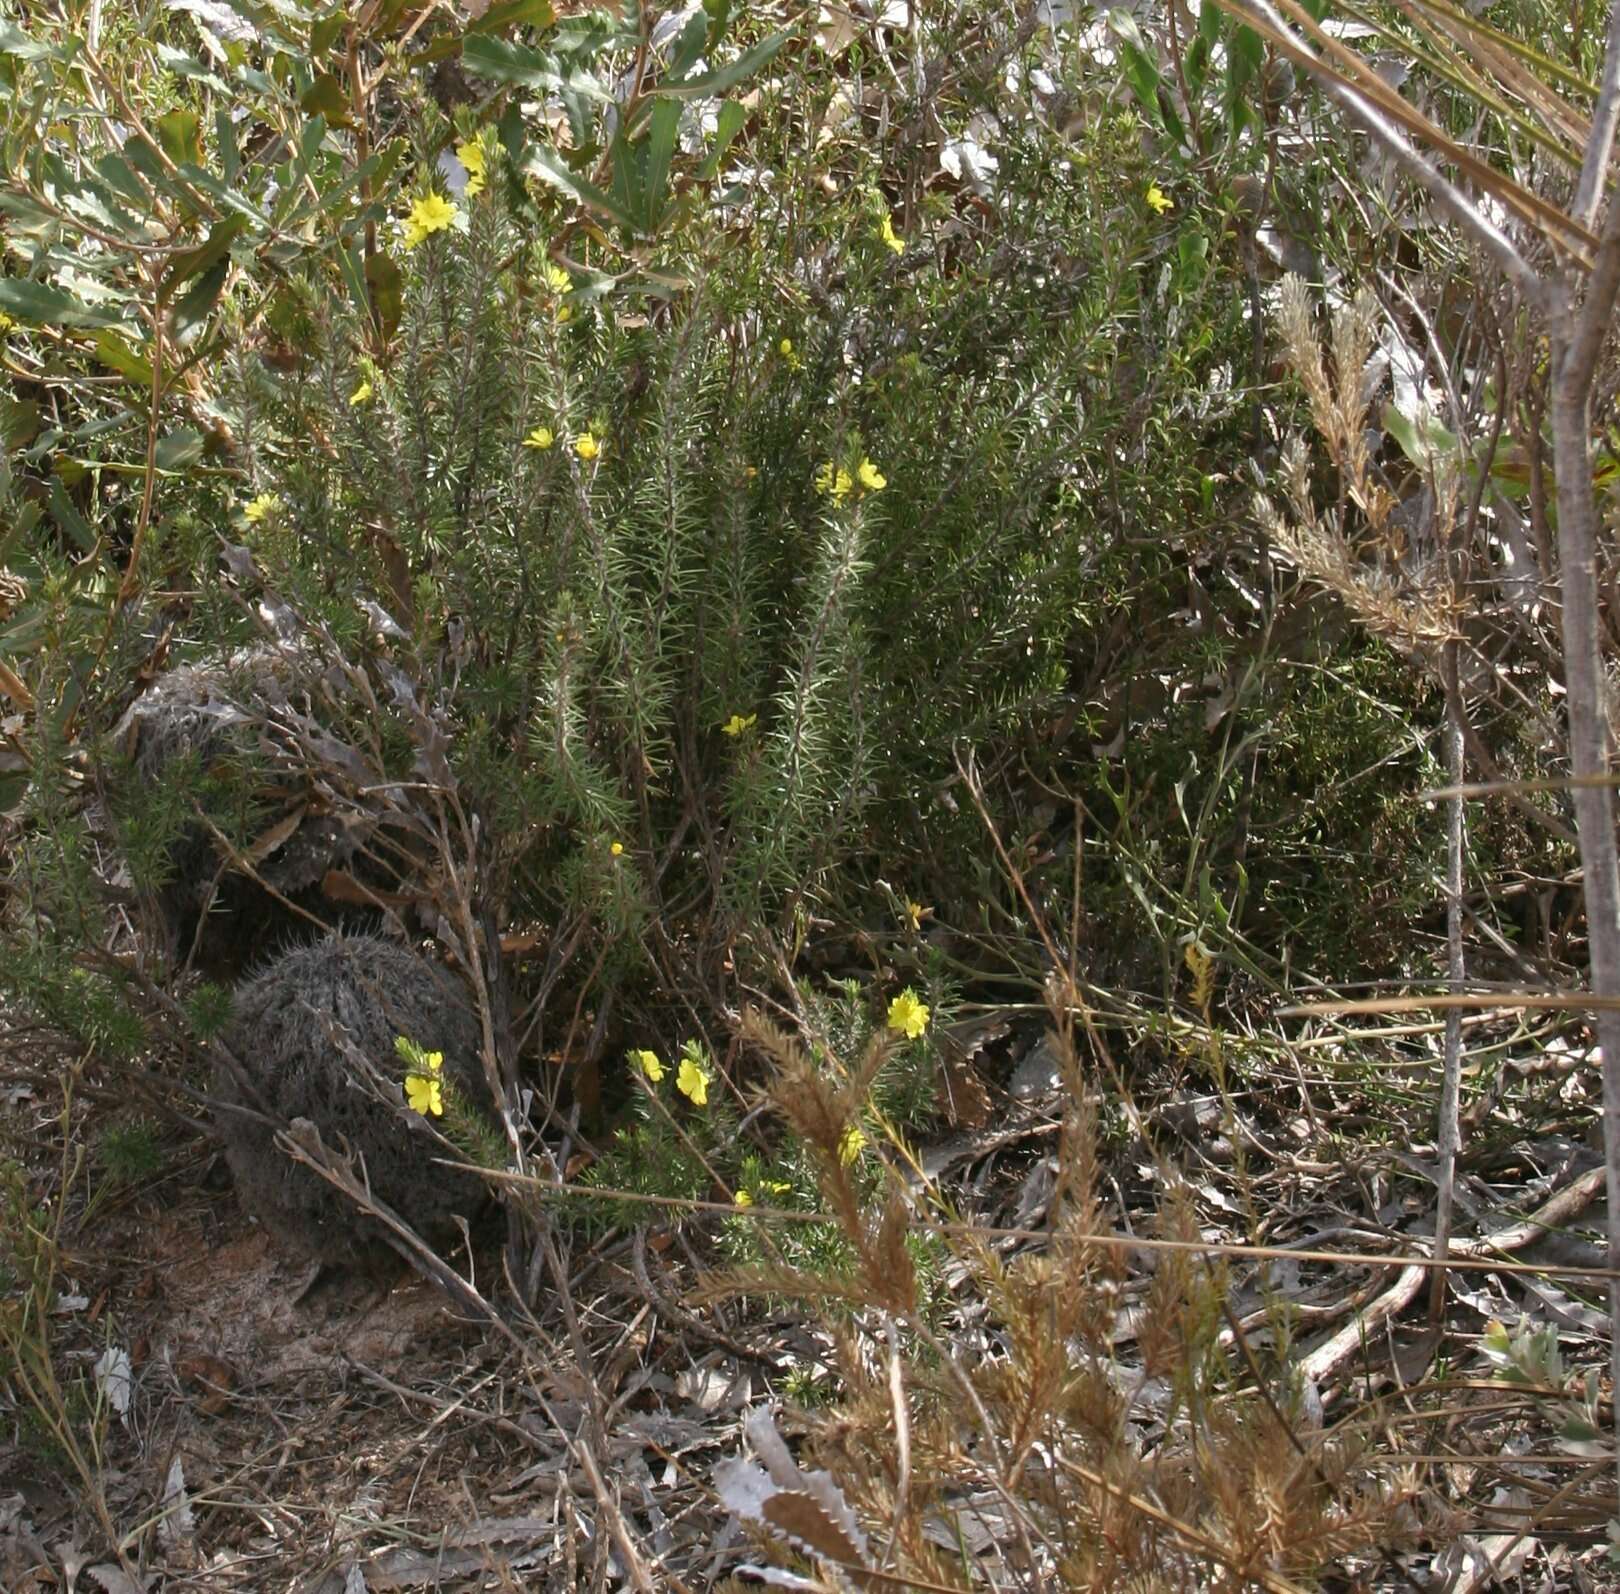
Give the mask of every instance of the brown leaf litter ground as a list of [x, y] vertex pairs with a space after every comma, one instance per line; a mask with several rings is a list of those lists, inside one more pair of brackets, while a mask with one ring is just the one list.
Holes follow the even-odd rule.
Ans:
[[[100, 1435], [94, 1475], [105, 1518], [8, 1378], [0, 1381], [0, 1587], [12, 1594], [189, 1590], [358, 1594], [360, 1590], [708, 1589], [767, 1554], [715, 1497], [715, 1467], [746, 1452], [741, 1427], [752, 1410], [770, 1406], [790, 1440], [812, 1427], [783, 1396], [826, 1370], [830, 1338], [806, 1315], [685, 1303], [708, 1263], [702, 1219], [592, 1243], [557, 1232], [552, 1276], [509, 1336], [460, 1318], [437, 1290], [403, 1270], [389, 1280], [311, 1272], [242, 1217], [207, 1144], [192, 1142], [157, 1183], [99, 1202], [68, 1238], [51, 1321], [54, 1363], [79, 1433]], [[1561, 1406], [1492, 1384], [1478, 1345], [1487, 1320], [1553, 1322], [1570, 1365], [1602, 1368], [1607, 1321], [1590, 1275], [1512, 1272], [1501, 1260], [1580, 1268], [1602, 1260], [1583, 1115], [1553, 1109], [1587, 1064], [1578, 1058], [1546, 1096], [1504, 1105], [1505, 1128], [1475, 1137], [1460, 1204], [1478, 1232], [1498, 1235], [1500, 1256], [1458, 1272], [1442, 1340], [1427, 1334], [1423, 1294], [1384, 1314], [1402, 1270], [1387, 1265], [1433, 1210], [1416, 1134], [1373, 1142], [1353, 1091], [1332, 1090], [1239, 1099], [1229, 1107], [1181, 1086], [1136, 1104], [1153, 1144], [1123, 1126], [1104, 1143], [1109, 1222], [1116, 1234], [1150, 1234], [1168, 1168], [1187, 1181], [1206, 1242], [1259, 1241], [1275, 1254], [1231, 1263], [1231, 1353], [1273, 1342], [1275, 1301], [1289, 1302], [1297, 1354], [1316, 1356], [1327, 1421], [1356, 1420], [1411, 1487], [1427, 1530], [1395, 1558], [1346, 1568], [1328, 1587], [1569, 1588], [1615, 1588], [1598, 1548], [1614, 1505], [1612, 1464], [1562, 1451], [1553, 1440]], [[989, 1078], [987, 1121], [972, 1132], [941, 1130], [923, 1157], [965, 1216], [1013, 1230], [1038, 1230], [1048, 1216], [1057, 1103], [1029, 1041]], [[998, 1334], [966, 1277], [946, 1271], [942, 1318], [964, 1360], [994, 1360]], [[1113, 1345], [1128, 1372], [1154, 1264], [1132, 1259]], [[977, 1587], [1029, 1587], [984, 1533], [964, 1537]], [[7, 1112], [23, 1141], [48, 1152], [52, 1110], [23, 1096]], [[498, 1245], [482, 1246], [470, 1271], [487, 1298], [505, 1302]], [[49, 1172], [33, 1171], [29, 1196], [45, 1208], [60, 1195]], [[1562, 1198], [1552, 1232], [1514, 1224]], [[1348, 1326], [1359, 1343], [1337, 1361], [1325, 1351]], [[125, 1567], [110, 1555], [101, 1521], [124, 1538]], [[1040, 1244], [1015, 1235], [997, 1244], [1007, 1258]]]

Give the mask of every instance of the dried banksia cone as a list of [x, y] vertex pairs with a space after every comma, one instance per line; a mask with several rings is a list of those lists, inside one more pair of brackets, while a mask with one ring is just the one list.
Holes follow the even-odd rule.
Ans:
[[[269, 720], [294, 708], [311, 683], [314, 666], [289, 648], [255, 647], [219, 661], [181, 666], [163, 673], [130, 707], [114, 730], [114, 740], [128, 761], [109, 783], [114, 811], [139, 814], [150, 804], [152, 791], [188, 764], [198, 777], [233, 785], [237, 801], [261, 813], [253, 866], [268, 891], [230, 867], [216, 835], [201, 818], [185, 822], [168, 844], [161, 886], [147, 894], [168, 955], [184, 959], [197, 940], [198, 965], [213, 974], [235, 976], [264, 945], [307, 923], [276, 900], [285, 896], [329, 920], [333, 916], [316, 889], [330, 868], [346, 866], [376, 826], [373, 814], [334, 810], [316, 796], [316, 772], [270, 758]], [[199, 916], [207, 910], [210, 917], [198, 936]]]
[[[433, 1130], [487, 1122], [487, 1093], [479, 1061], [479, 1025], [456, 981], [428, 960], [405, 948], [371, 936], [335, 936], [286, 953], [239, 990], [224, 1043], [242, 1066], [266, 1108], [287, 1121], [308, 1120], [327, 1150], [347, 1160], [357, 1180], [432, 1245], [455, 1240], [459, 1218], [475, 1218], [488, 1199], [483, 1180], [433, 1161], [451, 1153]], [[314, 1170], [296, 1161], [276, 1145], [274, 1127], [231, 1109], [243, 1105], [243, 1092], [223, 1062], [216, 1075], [216, 1123], [243, 1207], [281, 1241], [328, 1262], [369, 1265], [388, 1258], [383, 1225]], [[409, 1069], [397, 1046], [402, 1036], [420, 1053], [441, 1058], [431, 1074], [438, 1090], [407, 1089]]]

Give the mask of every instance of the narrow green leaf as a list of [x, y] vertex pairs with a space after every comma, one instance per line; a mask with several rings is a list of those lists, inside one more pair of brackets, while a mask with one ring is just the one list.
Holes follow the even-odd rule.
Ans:
[[0, 310], [20, 320], [42, 325], [91, 328], [116, 326], [124, 319], [121, 315], [91, 308], [70, 293], [50, 285], [17, 278], [0, 278]]
[[108, 153], [97, 160], [95, 168], [104, 180], [126, 199], [142, 208], [150, 204], [151, 194], [129, 163], [116, 153]]
[[752, 76], [782, 48], [792, 36], [791, 30], [781, 30], [746, 51], [733, 62], [694, 78], [688, 78], [676, 83], [665, 83], [654, 86], [649, 92], [654, 95], [682, 98], [701, 98], [723, 93]]
[[678, 82], [683, 79], [703, 53], [708, 40], [709, 20], [701, 10], [696, 10], [690, 17], [680, 36], [668, 69], [668, 79]]
[[391, 340], [398, 330], [403, 308], [403, 275], [397, 263], [388, 254], [378, 253], [367, 259], [364, 272], [372, 313], [384, 342]]
[[164, 293], [170, 296], [189, 279], [212, 270], [222, 261], [235, 239], [246, 229], [246, 219], [236, 213], [215, 224], [202, 244], [176, 257], [171, 266], [163, 285]]
[[109, 328], [104, 328], [97, 333], [94, 345], [95, 356], [99, 362], [143, 388], [150, 388], [153, 373], [149, 360], [138, 352], [123, 336]]
[[176, 166], [186, 162], [201, 163], [202, 155], [200, 132], [200, 119], [196, 113], [188, 110], [175, 110], [156, 118], [153, 124], [164, 152]]
[[214, 125], [216, 146], [219, 153], [221, 175], [227, 184], [236, 183], [240, 168], [240, 153], [234, 124], [228, 110], [222, 107], [216, 112]]
[[350, 109], [349, 100], [342, 84], [333, 73], [320, 73], [299, 98], [299, 107], [309, 114], [322, 116], [329, 125], [347, 128], [354, 125], [349, 113]]
[[0, 54], [11, 55], [26, 61], [49, 59], [65, 62], [70, 61], [82, 46], [82, 40], [76, 35], [70, 35], [53, 43], [48, 44], [36, 39], [11, 23], [0, 23]]
[[707, 181], [715, 176], [728, 148], [746, 124], [748, 112], [736, 100], [725, 100], [718, 111], [714, 142], [698, 173], [700, 179]]
[[177, 343], [186, 344], [193, 341], [217, 303], [228, 279], [230, 268], [229, 259], [223, 259], [202, 273], [175, 306], [171, 318], [172, 331]]
[[94, 531], [70, 500], [59, 478], [53, 476], [50, 484], [49, 497], [50, 513], [59, 530], [87, 555], [97, 545]]
[[205, 442], [203, 434], [194, 428], [180, 427], [158, 439], [155, 451], [155, 462], [158, 469], [166, 471], [176, 471], [196, 462], [204, 454]]
[[[664, 99], [655, 105], [651, 115], [646, 147], [646, 161], [643, 182], [642, 211], [645, 232], [651, 233], [656, 230], [662, 217], [670, 167], [678, 131], [681, 109], [679, 101]], [[701, 22], [702, 18], [699, 12], [693, 20]]]
[[156, 46], [157, 57], [165, 68], [180, 77], [199, 82], [219, 94], [229, 96], [232, 92], [229, 86], [206, 65], [194, 57], [160, 42]]
[[532, 88], [585, 95], [600, 102], [607, 102], [611, 97], [590, 71], [562, 61], [555, 55], [483, 35], [467, 37], [463, 51], [463, 65], [470, 72], [482, 77]]
[[634, 230], [635, 220], [606, 193], [575, 173], [551, 149], [537, 146], [527, 151], [522, 168], [525, 173], [536, 177], [619, 225]]
[[8, 452], [19, 451], [29, 446], [38, 435], [40, 428], [40, 407], [38, 401], [0, 398], [0, 440]]
[[492, 4], [486, 12], [467, 27], [468, 34], [495, 34], [520, 26], [532, 26], [543, 30], [553, 26], [558, 17], [550, 0], [502, 0], [502, 3]]
[[343, 8], [336, 8], [331, 14], [312, 23], [309, 35], [309, 57], [311, 61], [318, 60], [329, 52], [340, 36], [347, 18]]

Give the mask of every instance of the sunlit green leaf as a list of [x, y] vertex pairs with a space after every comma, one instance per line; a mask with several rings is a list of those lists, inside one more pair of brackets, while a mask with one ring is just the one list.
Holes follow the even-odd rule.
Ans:
[[0, 310], [18, 319], [38, 324], [71, 327], [108, 327], [120, 324], [123, 318], [120, 314], [93, 309], [68, 292], [50, 285], [17, 278], [0, 278]]

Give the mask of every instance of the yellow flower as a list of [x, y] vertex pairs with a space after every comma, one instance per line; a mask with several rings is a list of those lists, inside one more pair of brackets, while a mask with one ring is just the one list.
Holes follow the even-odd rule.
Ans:
[[848, 471], [835, 465], [833, 461], [828, 461], [821, 468], [815, 480], [816, 491], [831, 496], [835, 502], [841, 502], [849, 494], [853, 487], [853, 479]]
[[858, 479], [863, 488], [875, 492], [882, 491], [887, 485], [886, 477], [881, 474], [869, 458], [863, 458], [857, 472]]
[[723, 734], [732, 737], [737, 737], [741, 735], [755, 724], [757, 720], [757, 713], [744, 716], [734, 713], [727, 722], [720, 727]]
[[882, 221], [880, 231], [880, 239], [889, 249], [897, 254], [902, 254], [906, 247], [904, 241], [895, 234], [891, 217], [885, 212]]
[[623, 843], [615, 841], [610, 844], [610, 855], [616, 858], [623, 855], [624, 850]]
[[689, 1098], [695, 1106], [702, 1107], [707, 1104], [709, 1085], [712, 1079], [709, 1073], [690, 1053], [681, 1057], [677, 1074], [676, 1085], [678, 1090]]
[[1149, 185], [1145, 198], [1149, 207], [1157, 213], [1162, 215], [1173, 208], [1173, 201], [1155, 183]]
[[0, 311], [0, 334], [7, 332], [16, 325], [15, 319]]
[[594, 461], [601, 455], [603, 444], [590, 431], [576, 437], [573, 447], [576, 453], [583, 460]]
[[279, 496], [265, 492], [242, 505], [243, 516], [249, 524], [259, 524], [279, 512], [283, 506]]
[[740, 1208], [748, 1208], [754, 1205], [753, 1197], [745, 1189], [739, 1189], [734, 1196], [734, 1204]]
[[554, 293], [560, 294], [568, 291], [572, 285], [572, 279], [568, 271], [560, 266], [554, 264], [548, 266], [546, 270], [546, 280], [548, 285]]
[[779, 344], [779, 352], [785, 357], [791, 357], [794, 352], [792, 340], [784, 337]]
[[407, 1041], [402, 1045], [396, 1041], [396, 1048], [413, 1065], [405, 1080], [405, 1089], [408, 1105], [422, 1115], [443, 1115], [442, 1052], [423, 1052]]
[[408, 1105], [419, 1114], [438, 1116], [443, 1114], [442, 1080], [436, 1075], [411, 1074], [406, 1077], [405, 1088]]
[[657, 1084], [664, 1078], [667, 1070], [655, 1052], [645, 1049], [630, 1052], [631, 1061], [651, 1083]]
[[774, 1180], [760, 1180], [760, 1189], [763, 1194], [776, 1195], [787, 1194], [791, 1189], [790, 1182]]
[[906, 916], [914, 932], [920, 928], [921, 922], [926, 917], [931, 916], [933, 910], [914, 901], [908, 901], [905, 910]]
[[796, 371], [802, 368], [802, 359], [796, 351], [791, 338], [783, 337], [778, 344], [778, 351], [790, 370]]
[[557, 324], [566, 324], [573, 318], [573, 308], [565, 304], [558, 307], [555, 317]]
[[373, 395], [372, 384], [367, 380], [362, 380], [350, 395], [348, 402], [351, 407], [361, 405], [370, 401]]
[[844, 1132], [840, 1140], [838, 1151], [839, 1161], [846, 1166], [854, 1162], [867, 1143], [867, 1138], [859, 1126], [851, 1125]]
[[540, 450], [545, 450], [551, 448], [555, 441], [555, 435], [549, 427], [539, 426], [530, 432], [523, 440], [524, 447]]
[[458, 218], [460, 213], [455, 205], [441, 196], [431, 193], [415, 202], [404, 224], [404, 248], [415, 249], [428, 235], [449, 228]]
[[457, 158], [468, 174], [465, 190], [466, 197], [474, 198], [485, 189], [487, 178], [487, 156], [482, 146], [476, 139], [457, 146], [455, 152]]
[[929, 1022], [929, 1009], [918, 998], [909, 986], [893, 999], [890, 1005], [887, 1018], [887, 1027], [912, 1039], [922, 1036]]

